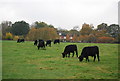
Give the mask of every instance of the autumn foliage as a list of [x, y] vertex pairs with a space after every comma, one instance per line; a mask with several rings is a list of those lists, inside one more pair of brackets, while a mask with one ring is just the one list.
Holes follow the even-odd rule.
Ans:
[[15, 22], [13, 25], [12, 22], [7, 21], [2, 23], [1, 22], [2, 30], [2, 36], [0, 33], [0, 37], [1, 35], [3, 40], [5, 39], [10, 40], [17, 40], [19, 38], [24, 38], [24, 39], [29, 41], [33, 41], [37, 39], [41, 39], [47, 41], [45, 40], [50, 40], [59, 39], [64, 42], [78, 42], [93, 43], [91, 42], [97, 43], [95, 42], [102, 43], [120, 43], [120, 29], [119, 25], [115, 24], [111, 24], [109, 27], [106, 23], [103, 23], [97, 26], [97, 28], [93, 28], [95, 27], [91, 24], [86, 24], [85, 22], [82, 26], [82, 28], [78, 31], [77, 27], [75, 27], [69, 31], [67, 30], [54, 28], [54, 27], [55, 26], [51, 25], [46, 24], [48, 23], [42, 22], [37, 21], [31, 25], [31, 28], [29, 24], [24, 21]]
[[115, 39], [111, 37], [107, 37], [103, 36], [105, 37], [98, 37], [97, 42], [104, 43], [111, 43], [115, 41]]
[[41, 28], [35, 29], [37, 28], [32, 28], [29, 32], [26, 37], [26, 40], [34, 40], [38, 39], [51, 40], [59, 38], [59, 37], [55, 29], [53, 28], [43, 27], [45, 28]]
[[13, 40], [18, 40], [19, 38], [19, 36], [15, 36], [14, 35]]
[[70, 35], [68, 33], [66, 36], [66, 41], [70, 41]]
[[13, 35], [9, 32], [7, 33], [6, 34], [5, 39], [10, 40], [12, 40], [13, 39]]

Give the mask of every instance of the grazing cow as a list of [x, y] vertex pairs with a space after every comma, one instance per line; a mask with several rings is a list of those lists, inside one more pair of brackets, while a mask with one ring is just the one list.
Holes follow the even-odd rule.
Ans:
[[22, 39], [21, 38], [20, 42], [24, 42], [26, 40]]
[[36, 39], [34, 42], [34, 45], [37, 45], [38, 41]]
[[37, 40], [40, 42], [41, 41], [45, 41], [41, 39]]
[[89, 61], [88, 55], [89, 56], [90, 56], [94, 57], [94, 61], [93, 59], [94, 62], [96, 58], [96, 54], [99, 62], [100, 61], [99, 56], [99, 50], [98, 46], [91, 46], [87, 47], [84, 47], [82, 50], [81, 56], [78, 57], [80, 62], [81, 61], [85, 58], [86, 58], [86, 61], [90, 62]]
[[60, 41], [61, 40], [58, 39], [54, 40], [54, 44], [55, 44], [59, 43], [60, 45]]
[[46, 43], [46, 47], [48, 44], [51, 48], [51, 40], [47, 40]]
[[38, 51], [41, 46], [41, 48], [45, 48], [45, 44], [43, 40], [39, 40], [38, 46], [37, 44], [38, 49]]
[[65, 48], [63, 53], [62, 54], [63, 58], [68, 56], [67, 55], [68, 53], [69, 56], [67, 57], [70, 57], [70, 53], [73, 53], [72, 58], [74, 55], [74, 51], [76, 51], [76, 55], [78, 58], [77, 46], [75, 45], [67, 45]]
[[18, 39], [17, 42], [18, 43], [26, 41], [23, 39]]
[[20, 39], [19, 40], [18, 38], [17, 43], [20, 43]]

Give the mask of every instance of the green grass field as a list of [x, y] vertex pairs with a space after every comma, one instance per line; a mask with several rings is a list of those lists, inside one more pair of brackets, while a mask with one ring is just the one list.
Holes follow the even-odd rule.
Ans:
[[[61, 43], [60, 45], [56, 44], [57, 45], [52, 44], [52, 47], [46, 47], [46, 50], [38, 50], [36, 46], [33, 45], [33, 42], [17, 43], [15, 42], [17, 41], [3, 41], [2, 44], [2, 60], [3, 65], [2, 68], [2, 78], [5, 79], [118, 79], [118, 44], [106, 44], [88, 43]], [[86, 62], [85, 58], [83, 62], [79, 62], [78, 57], [77, 59], [76, 55], [72, 58], [73, 57], [67, 58], [62, 58], [61, 52], [62, 53], [63, 51], [65, 46], [71, 44], [76, 44], [78, 48], [78, 52], [80, 56], [83, 47], [88, 46], [98, 45], [100, 52], [100, 60], [102, 61], [98, 62], [97, 59], [94, 63], [92, 57], [90, 57], [90, 62]]]

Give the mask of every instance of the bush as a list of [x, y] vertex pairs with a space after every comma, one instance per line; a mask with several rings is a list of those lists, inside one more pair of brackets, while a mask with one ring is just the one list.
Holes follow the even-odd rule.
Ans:
[[14, 36], [13, 40], [18, 40], [19, 38], [19, 36]]
[[112, 37], [98, 37], [97, 42], [104, 43], [112, 43], [116, 40]]
[[14, 39], [13, 38], [13, 35], [9, 32], [7, 32], [5, 38], [5, 39], [10, 40]]

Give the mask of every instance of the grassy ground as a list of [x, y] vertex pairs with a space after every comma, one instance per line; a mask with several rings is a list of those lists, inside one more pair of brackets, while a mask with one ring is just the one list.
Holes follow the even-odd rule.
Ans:
[[17, 41], [3, 41], [2, 44], [2, 57], [3, 59], [2, 64], [3, 62], [2, 71], [2, 78], [5, 79], [117, 79], [118, 77], [118, 44], [104, 44], [86, 43], [73, 43], [77, 45], [79, 56], [81, 52], [83, 47], [88, 46], [98, 45], [100, 52], [100, 60], [102, 61], [98, 62], [96, 59], [96, 62], [93, 62], [93, 58], [91, 56], [90, 58], [90, 62], [86, 62], [84, 58], [84, 60], [83, 62], [79, 62], [78, 57], [77, 59], [76, 55], [72, 58], [73, 57], [67, 58], [62, 58], [61, 52], [62, 53], [63, 51], [65, 46], [70, 44], [72, 43], [62, 43], [59, 45], [53, 45], [52, 43], [52, 47], [46, 47], [46, 50], [38, 50], [36, 46], [33, 45], [33, 42], [17, 43], [15, 42]]

